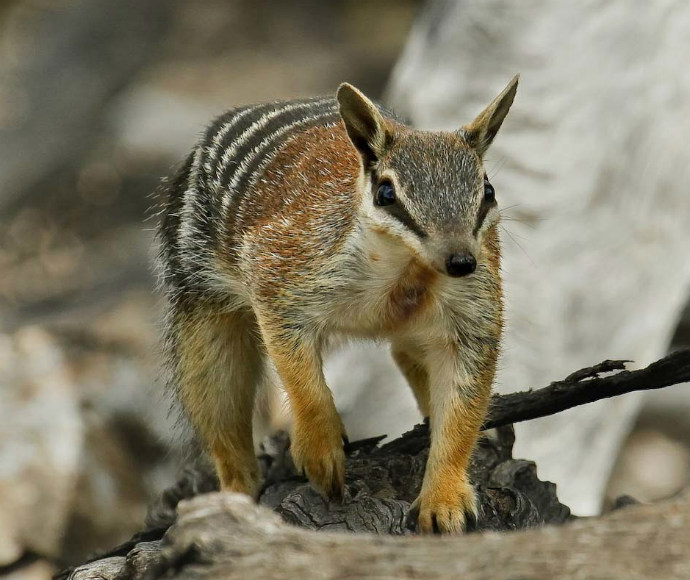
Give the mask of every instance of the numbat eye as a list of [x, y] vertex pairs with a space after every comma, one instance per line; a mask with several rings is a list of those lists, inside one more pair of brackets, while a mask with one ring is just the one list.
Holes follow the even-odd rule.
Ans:
[[395, 203], [396, 199], [395, 193], [392, 184], [388, 182], [383, 182], [385, 183], [380, 184], [378, 188], [376, 193], [375, 200], [376, 205], [381, 206], [386, 206]]
[[488, 179], [485, 175], [484, 182], [484, 201], [488, 203], [493, 203], [495, 200], [495, 190], [488, 180]]

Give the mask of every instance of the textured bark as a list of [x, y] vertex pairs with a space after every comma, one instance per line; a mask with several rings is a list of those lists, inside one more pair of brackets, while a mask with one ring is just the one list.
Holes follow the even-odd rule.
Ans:
[[[296, 473], [289, 454], [289, 441], [285, 433], [274, 437], [268, 443], [266, 451], [260, 458], [265, 468], [265, 483], [258, 502], [271, 508], [287, 522], [303, 528], [400, 535], [411, 533], [406, 522], [407, 511], [420, 490], [428, 453], [429, 439], [427, 425], [420, 425], [398, 439], [381, 447], [377, 447], [377, 439], [357, 442], [348, 446], [345, 500], [340, 504], [328, 502], [312, 488], [302, 476]], [[537, 479], [535, 465], [530, 461], [512, 459], [513, 432], [511, 427], [503, 427], [494, 436], [484, 438], [479, 444], [471, 466], [471, 477], [477, 489], [482, 512], [476, 527], [481, 530], [499, 530], [516, 529], [566, 521], [570, 515], [569, 509], [558, 502], [554, 485]], [[209, 468], [192, 469], [151, 508], [147, 522], [149, 527], [162, 529], [175, 522], [177, 502], [203, 492], [217, 490], [217, 480]]]
[[[558, 501], [554, 484], [538, 480], [534, 462], [512, 459], [513, 431], [507, 424], [514, 419], [541, 416], [577, 404], [638, 389], [655, 388], [688, 379], [690, 350], [672, 354], [642, 370], [597, 377], [601, 373], [624, 368], [621, 361], [608, 361], [577, 372], [543, 389], [494, 398], [487, 426], [499, 426], [480, 441], [470, 468], [482, 510], [475, 527], [467, 537], [450, 539], [385, 539], [386, 535], [411, 536], [406, 514], [421, 485], [429, 444], [428, 426], [421, 424], [398, 439], [379, 447], [380, 437], [347, 445], [347, 490], [343, 504], [327, 503], [295, 470], [289, 455], [289, 439], [281, 433], [268, 440], [260, 457], [266, 480], [257, 505], [240, 497], [213, 493], [217, 488], [217, 479], [208, 465], [191, 469], [151, 507], [145, 532], [87, 564], [61, 574], [60, 578], [111, 578], [126, 579], [172, 577], [197, 578], [233, 578], [448, 577], [460, 575], [471, 578], [514, 577], [546, 578], [649, 577], [687, 578], [690, 554], [687, 494], [674, 502], [652, 506], [631, 506], [619, 514], [531, 532], [496, 535], [495, 531], [522, 530], [572, 521], [568, 508]], [[332, 532], [362, 532], [343, 536]], [[298, 528], [328, 532], [315, 534]]]
[[468, 578], [472, 579], [529, 578], [533, 580], [623, 578], [630, 580], [656, 578], [686, 579], [690, 573], [690, 539], [687, 532], [690, 522], [690, 496], [686, 494], [672, 501], [654, 505], [627, 507], [601, 518], [584, 519], [561, 526], [511, 533], [473, 534], [465, 537], [421, 538], [368, 537], [362, 534], [318, 533], [287, 525], [275, 514], [242, 495], [213, 493], [180, 503], [178, 521], [169, 531], [161, 544], [145, 558], [111, 558], [99, 561], [97, 575], [88, 575], [89, 566], [77, 569], [71, 578], [141, 578], [232, 579], [261, 578], [275, 580], [301, 578]]

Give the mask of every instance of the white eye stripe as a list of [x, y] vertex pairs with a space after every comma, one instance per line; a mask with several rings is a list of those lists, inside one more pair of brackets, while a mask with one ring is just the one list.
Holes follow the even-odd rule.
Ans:
[[478, 232], [484, 232], [488, 229], [498, 221], [500, 217], [500, 213], [497, 206], [493, 206], [485, 215]]

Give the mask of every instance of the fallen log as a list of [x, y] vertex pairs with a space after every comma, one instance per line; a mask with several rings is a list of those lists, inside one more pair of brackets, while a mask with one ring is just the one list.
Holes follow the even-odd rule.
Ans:
[[261, 578], [268, 580], [361, 578], [431, 579], [446, 578], [468, 578], [474, 580], [493, 580], [497, 578], [529, 578], [534, 580], [624, 578], [628, 580], [659, 578], [686, 580], [690, 573], [688, 529], [690, 525], [690, 494], [656, 505], [637, 505], [618, 510], [602, 518], [588, 518], [557, 527], [547, 527], [519, 532], [474, 534], [463, 537], [406, 538], [378, 537], [330, 532], [317, 533], [286, 524], [275, 514], [242, 495], [214, 493], [181, 502], [177, 522], [162, 541], [139, 544], [125, 556], [101, 560], [96, 567], [80, 567], [70, 576], [75, 580], [98, 578], [183, 578], [188, 580]]
[[[688, 565], [687, 519], [678, 514], [687, 507], [687, 496], [671, 504], [628, 508], [625, 515], [590, 519], [571, 525], [518, 534], [497, 535], [493, 532], [553, 526], [575, 519], [557, 497], [555, 485], [539, 480], [534, 462], [512, 458], [513, 431], [510, 423], [555, 413], [579, 404], [636, 390], [659, 388], [690, 380], [690, 349], [674, 353], [640, 370], [627, 371], [623, 361], [608, 361], [580, 371], [542, 389], [494, 397], [485, 428], [493, 428], [479, 443], [470, 470], [480, 504], [480, 516], [470, 537], [449, 539], [383, 539], [385, 535], [411, 536], [406, 515], [421, 486], [429, 445], [429, 432], [425, 423], [381, 447], [379, 437], [347, 445], [346, 499], [340, 504], [326, 502], [292, 466], [287, 435], [281, 433], [267, 440], [260, 458], [266, 480], [257, 505], [235, 497], [213, 493], [219, 484], [208, 464], [188, 469], [180, 480], [150, 507], [146, 532], [78, 568], [61, 573], [60, 578], [111, 578], [206, 577], [321, 578], [358, 577], [441, 577], [458, 576], [485, 578], [508, 575], [535, 578], [568, 577], [578, 564], [583, 572], [573, 577], [677, 577], [683, 561]], [[332, 533], [344, 531], [370, 533], [346, 535]], [[328, 532], [314, 535], [298, 528]]]

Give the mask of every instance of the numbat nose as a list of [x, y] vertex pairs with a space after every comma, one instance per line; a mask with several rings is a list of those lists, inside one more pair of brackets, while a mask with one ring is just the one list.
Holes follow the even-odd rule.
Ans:
[[470, 254], [451, 254], [446, 261], [446, 269], [448, 274], [453, 277], [459, 277], [468, 275], [474, 272], [476, 268], [476, 259]]

